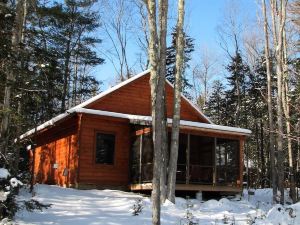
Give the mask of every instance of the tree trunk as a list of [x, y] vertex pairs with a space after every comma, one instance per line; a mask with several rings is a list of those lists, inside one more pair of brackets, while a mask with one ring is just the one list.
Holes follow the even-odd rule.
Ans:
[[[3, 111], [5, 112], [2, 118], [1, 127], [0, 138], [4, 140], [4, 144], [1, 147], [1, 153], [6, 156], [7, 146], [7, 135], [9, 127], [9, 120], [11, 100], [12, 90], [12, 85], [15, 81], [16, 75], [16, 71], [15, 67], [19, 64], [15, 65], [11, 65], [6, 78], [6, 83], [5, 87], [3, 103]], [[18, 60], [18, 57], [20, 49], [20, 45], [22, 41], [26, 16], [27, 16], [27, 9], [28, 7], [27, 0], [18, 0], [16, 7], [16, 12], [12, 34], [12, 42], [11, 51], [15, 56], [14, 58]]]
[[237, 98], [237, 103], [235, 115], [235, 126], [238, 127], [240, 126], [240, 119], [241, 103], [241, 98], [240, 83], [238, 79], [239, 79], [236, 75], [235, 86], [236, 84]]
[[64, 67], [63, 84], [63, 93], [61, 105], [61, 113], [64, 113], [66, 109], [66, 101], [69, 90], [68, 91], [69, 75], [70, 71], [69, 70], [69, 66], [71, 54], [70, 53], [71, 35], [69, 32], [68, 40], [66, 48], [65, 56]]
[[274, 123], [273, 114], [272, 107], [273, 109], [272, 96], [272, 72], [270, 58], [269, 51], [270, 53], [269, 46], [269, 39], [268, 24], [266, 10], [266, 5], [265, 0], [262, 0], [263, 11], [264, 19], [264, 26], [265, 48], [265, 57], [266, 61], [267, 79], [267, 97], [268, 111], [269, 129], [269, 133], [270, 155], [270, 167], [272, 180], [273, 198], [273, 203], [277, 202], [276, 201], [277, 189], [277, 180], [276, 182], [277, 172], [275, 166], [275, 148], [274, 127]]
[[[280, 197], [280, 203], [283, 204], [284, 202], [284, 161], [285, 157], [283, 146], [283, 107], [282, 102], [283, 90], [282, 86], [283, 82], [283, 61], [282, 63], [283, 55], [283, 33], [285, 28], [286, 12], [285, 5], [287, 0], [280, 0], [279, 7], [277, 4], [277, 0], [272, 0], [272, 18], [274, 26], [273, 27], [273, 34], [274, 38], [272, 38], [276, 41], [275, 44], [276, 71], [277, 77], [277, 121], [278, 129], [277, 142], [278, 158], [277, 162], [278, 176], [278, 187], [281, 194]], [[273, 14], [276, 13], [276, 15]]]
[[286, 129], [288, 148], [289, 169], [290, 190], [290, 196], [294, 204], [296, 201], [296, 192], [294, 174], [293, 161], [292, 141], [290, 136], [291, 134], [290, 113], [290, 99], [288, 94], [289, 86], [288, 88], [289, 77], [287, 61], [287, 52], [286, 33], [284, 28], [283, 33], [283, 60], [282, 58], [283, 66], [283, 76], [284, 74], [283, 81], [283, 98], [282, 98], [284, 113], [286, 121]]
[[166, 185], [167, 174], [168, 152], [168, 139], [167, 126], [166, 103], [165, 86], [166, 64], [166, 46], [167, 26], [168, 4], [168, 0], [159, 0], [159, 42], [160, 48], [159, 56], [160, 68], [158, 81], [161, 86], [163, 95], [161, 102], [160, 110], [162, 110], [163, 117], [162, 122], [163, 129], [161, 130], [162, 134], [162, 166], [160, 179], [161, 201], [165, 203], [167, 190]]
[[154, 150], [153, 161], [153, 169], [152, 192], [152, 225], [160, 225], [160, 188], [161, 166], [161, 158], [162, 138], [161, 131], [162, 125], [161, 121], [162, 117], [160, 104], [162, 98], [161, 94], [162, 88], [158, 83], [159, 71], [159, 56], [157, 47], [159, 46], [157, 33], [156, 22], [156, 0], [147, 0], [148, 19], [149, 27], [150, 38], [149, 43], [149, 58], [151, 74], [150, 81], [151, 92], [152, 120], [153, 149]]
[[175, 203], [175, 196], [176, 174], [177, 166], [178, 150], [179, 142], [180, 120], [181, 98], [182, 81], [182, 77], [184, 58], [184, 35], [183, 31], [184, 17], [184, 0], [178, 0], [178, 17], [177, 24], [176, 53], [176, 66], [174, 94], [173, 107], [173, 117], [172, 128], [171, 145], [169, 165], [168, 182], [168, 198], [171, 202]]
[[265, 181], [266, 175], [266, 170], [265, 166], [266, 162], [264, 152], [264, 137], [263, 126], [263, 122], [261, 118], [260, 123], [260, 146], [261, 162], [262, 176], [263, 180], [261, 186], [262, 184], [262, 188], [265, 188], [266, 180]]

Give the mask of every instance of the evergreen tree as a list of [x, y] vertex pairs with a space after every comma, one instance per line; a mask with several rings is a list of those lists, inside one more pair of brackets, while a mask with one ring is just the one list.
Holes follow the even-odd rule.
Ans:
[[256, 62], [253, 71], [249, 73], [247, 89], [247, 94], [245, 102], [248, 116], [247, 121], [248, 128], [252, 130], [253, 135], [249, 137], [248, 141], [247, 150], [247, 157], [257, 169], [251, 171], [252, 176], [251, 177], [255, 176], [257, 178], [254, 180], [250, 180], [251, 186], [261, 187], [265, 187], [267, 183], [269, 176], [268, 167], [267, 165], [269, 153], [269, 149], [267, 145], [266, 140], [268, 140], [268, 132], [266, 132], [268, 114], [266, 101], [267, 91], [267, 82], [266, 67], [265, 58], [263, 54]]
[[212, 121], [217, 124], [224, 125], [225, 125], [226, 104], [225, 95], [225, 88], [223, 84], [220, 80], [217, 80], [213, 82], [211, 94], [208, 100], [207, 107], [207, 114]]
[[247, 78], [249, 77], [250, 71], [249, 66], [244, 63], [241, 54], [237, 51], [235, 56], [231, 58], [231, 62], [226, 68], [230, 74], [227, 78], [229, 88], [226, 92], [226, 108], [227, 116], [228, 120], [227, 125], [234, 126], [242, 126], [247, 127], [247, 115], [245, 107], [245, 101], [247, 85]]
[[[11, 175], [20, 178], [20, 174], [27, 174], [23, 171], [20, 173], [19, 166], [21, 156], [19, 143], [14, 141], [22, 133], [55, 116], [66, 109], [89, 98], [98, 92], [100, 83], [89, 72], [90, 68], [103, 63], [104, 60], [97, 55], [94, 49], [95, 45], [101, 43], [101, 40], [92, 36], [100, 24], [98, 14], [93, 8], [96, 1], [91, 0], [52, 2], [37, 1], [34, 7], [30, 3], [24, 5], [22, 0], [15, 1], [3, 1], [0, 5], [0, 99], [0, 122], [4, 121], [2, 116], [9, 114], [9, 120], [7, 132], [0, 138], [0, 148], [2, 153], [0, 157], [0, 168], [6, 167]], [[16, 31], [16, 17], [18, 10], [17, 3], [21, 12], [28, 12], [21, 18], [26, 20], [18, 30], [21, 35], [20, 41], [12, 48], [12, 39], [14, 28]], [[10, 97], [9, 108], [1, 107], [5, 97], [4, 89], [10, 87]], [[8, 78], [13, 71], [13, 80]], [[2, 213], [0, 206], [0, 214]]]
[[77, 1], [69, 0], [64, 3], [55, 3], [52, 5], [41, 5], [39, 9], [39, 19], [38, 23], [43, 25], [43, 27], [39, 26], [36, 32], [43, 33], [42, 36], [47, 37], [46, 40], [42, 40], [48, 51], [55, 53], [62, 82], [61, 97], [60, 96], [61, 104], [60, 111], [63, 112], [68, 108], [77, 104], [84, 99], [91, 95], [86, 88], [80, 90], [80, 88], [87, 85], [82, 85], [82, 81], [89, 86], [93, 86], [91, 92], [94, 93], [95, 86], [99, 85], [93, 77], [87, 75], [88, 67], [91, 66], [95, 66], [104, 62], [104, 59], [98, 57], [94, 50], [91, 48], [102, 41], [90, 35], [99, 27], [100, 23], [98, 14], [91, 9], [96, 1], [94, 0], [87, 0]]
[[[186, 69], [189, 68], [189, 64], [188, 64], [191, 59], [191, 55], [194, 50], [194, 39], [190, 37], [184, 33], [185, 37], [184, 58], [184, 65], [182, 81], [182, 91], [185, 95], [189, 96], [187, 90], [192, 87], [185, 75]], [[166, 59], [167, 71], [166, 77], [173, 85], [175, 81], [175, 72], [176, 52], [176, 29], [173, 29], [172, 36], [172, 42], [171, 46], [167, 48], [167, 61]]]

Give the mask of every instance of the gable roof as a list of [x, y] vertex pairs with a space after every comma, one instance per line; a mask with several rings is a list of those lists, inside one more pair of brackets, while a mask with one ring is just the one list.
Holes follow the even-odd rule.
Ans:
[[[111, 93], [132, 82], [150, 73], [150, 70], [146, 70], [126, 80], [103, 92], [97, 95], [78, 105], [70, 109], [74, 109], [83, 108], [106, 96]], [[208, 117], [204, 115], [202, 111], [196, 106], [187, 98], [182, 94], [181, 93], [181, 97], [203, 118], [208, 122], [208, 123], [213, 124], [213, 123]], [[171, 84], [166, 78], [166, 83], [173, 88], [174, 88], [173, 84]]]
[[[111, 93], [116, 91], [122, 87], [150, 73], [150, 70], [146, 70], [114, 86], [103, 92], [74, 107], [59, 115], [31, 130], [21, 135], [19, 138], [22, 139], [33, 134], [33, 133], [44, 129], [65, 118], [71, 114], [75, 112], [79, 112], [85, 107], [89, 105], [110, 94]], [[210, 124], [214, 124], [213, 123], [209, 118], [204, 115], [200, 109], [196, 106], [187, 98], [182, 94], [181, 97], [203, 118]], [[166, 79], [166, 83], [173, 88], [174, 88], [172, 84]]]

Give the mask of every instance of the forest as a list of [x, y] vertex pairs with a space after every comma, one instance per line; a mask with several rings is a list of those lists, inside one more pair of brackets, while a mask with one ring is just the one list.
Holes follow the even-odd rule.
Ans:
[[[155, 151], [154, 160], [164, 154], [164, 141], [166, 135], [163, 131], [164, 112], [164, 99], [158, 96], [164, 96], [163, 85], [166, 77], [174, 85], [176, 97], [173, 120], [171, 150], [176, 152], [176, 137], [178, 141], [178, 124], [180, 119], [176, 113], [180, 112], [180, 97], [181, 92], [192, 101], [216, 124], [250, 129], [253, 133], [246, 141], [244, 159], [245, 164], [244, 179], [246, 188], [273, 188], [273, 202], [284, 203], [284, 189], [289, 188], [289, 193], [294, 203], [298, 201], [298, 189], [300, 182], [300, 0], [266, 0], [256, 1], [256, 16], [250, 21], [241, 20], [243, 10], [241, 1], [227, 0], [216, 31], [218, 38], [216, 44], [217, 52], [203, 45], [199, 46], [198, 40], [191, 36], [183, 0], [166, 1], [142, 0], [75, 0], [55, 1], [33, 0], [0, 0], [0, 167], [6, 169], [10, 175], [25, 183], [30, 183], [30, 176], [28, 155], [18, 137], [25, 132], [94, 96], [104, 90], [106, 80], [98, 73], [105, 64], [110, 66], [109, 85], [114, 85], [133, 76], [142, 70], [150, 69], [151, 73], [153, 130], [154, 146]], [[12, 207], [17, 190], [10, 192], [1, 203], [0, 212], [2, 217], [12, 217], [18, 208]], [[163, 162], [154, 163], [154, 179], [158, 180], [162, 179], [171, 184], [174, 180], [170, 173], [168, 177], [161, 178], [160, 172], [167, 169]], [[1, 179], [0, 184], [1, 193], [9, 184], [9, 180]], [[165, 198], [172, 200], [172, 185], [169, 186]], [[169, 168], [176, 167], [177, 157], [169, 160]], [[36, 141], [32, 138], [27, 144], [34, 146]], [[159, 203], [160, 190], [154, 195]]]

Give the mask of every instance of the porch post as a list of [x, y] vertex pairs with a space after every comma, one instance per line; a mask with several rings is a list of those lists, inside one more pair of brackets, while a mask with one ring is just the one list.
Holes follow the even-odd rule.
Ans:
[[[243, 177], [244, 161], [244, 150], [245, 138], [240, 138], [239, 143], [240, 141], [239, 150], [239, 181], [237, 185], [240, 187], [243, 187]], [[248, 188], [248, 183], [247, 185]], [[248, 182], [248, 180], [246, 181]], [[247, 175], [248, 177], [248, 174]]]
[[142, 181], [142, 176], [141, 178], [142, 170], [142, 155], [143, 151], [142, 153], [143, 141], [143, 132], [140, 136], [140, 145], [139, 154], [140, 152], [139, 157], [139, 182], [141, 185]]
[[187, 142], [186, 157], [186, 184], [189, 184], [190, 176], [189, 170], [190, 166], [190, 135], [188, 132], [187, 138], [188, 138]]
[[214, 137], [213, 153], [213, 186], [217, 185], [216, 184], [216, 179], [217, 179], [216, 175], [217, 171], [216, 160], [216, 154], [217, 150], [216, 152], [217, 143], [217, 139], [218, 138]]

